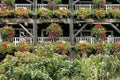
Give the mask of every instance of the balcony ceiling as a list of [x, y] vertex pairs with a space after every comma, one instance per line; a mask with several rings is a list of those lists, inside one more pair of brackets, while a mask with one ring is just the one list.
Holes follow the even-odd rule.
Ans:
[[[109, 3], [118, 4], [120, 1], [120, 0], [106, 0], [108, 4]], [[92, 0], [80, 0], [80, 3], [92, 3]], [[73, 0], [75, 1], [77, 0]]]
[[[120, 0], [107, 0], [107, 3], [111, 3], [116, 4], [120, 3]], [[92, 0], [80, 0], [80, 3], [92, 3]], [[25, 0], [16, 0], [16, 3], [30, 3]], [[66, 4], [70, 1], [68, 0], [62, 0], [63, 3]], [[38, 0], [38, 3], [41, 3], [42, 0]], [[32, 1], [34, 0], [30, 0]], [[75, 1], [77, 0], [73, 0]]]

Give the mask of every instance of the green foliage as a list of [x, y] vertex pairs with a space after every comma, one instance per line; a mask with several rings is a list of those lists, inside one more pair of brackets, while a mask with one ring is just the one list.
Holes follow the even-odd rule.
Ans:
[[3, 1], [8, 5], [12, 6], [13, 7], [15, 3], [15, 0], [0, 0], [0, 2]]
[[15, 9], [15, 15], [20, 18], [22, 18], [27, 17], [27, 18], [31, 15], [33, 15], [33, 12], [30, 10], [26, 8], [19, 8]]
[[44, 0], [42, 1], [47, 1], [49, 3], [53, 1], [53, 2], [58, 3], [63, 2], [60, 0]]
[[102, 7], [103, 3], [103, 0], [92, 0], [92, 1], [96, 8], [98, 8]]
[[57, 54], [69, 55], [69, 53], [71, 50], [71, 46], [69, 42], [61, 41], [57, 42], [55, 42], [54, 45], [54, 52], [59, 53]]
[[60, 25], [56, 23], [52, 23], [45, 29], [47, 30], [46, 33], [51, 40], [59, 39], [57, 38], [60, 37], [63, 33], [63, 31]]
[[58, 9], [53, 11], [53, 17], [64, 18], [68, 18], [69, 17], [71, 13], [69, 9], [65, 8], [58, 8]]
[[8, 80], [8, 78], [4, 75], [0, 75], [0, 80]]
[[98, 19], [101, 20], [104, 18], [105, 18], [106, 14], [106, 10], [102, 9], [94, 9], [96, 10], [92, 10], [93, 15]]
[[15, 34], [15, 31], [13, 27], [8, 25], [6, 25], [0, 29], [0, 33], [3, 41], [11, 41]]
[[[16, 53], [15, 57], [8, 55], [5, 60], [4, 60], [0, 66], [0, 67], [3, 66], [3, 68], [0, 68], [0, 71], [4, 71], [3, 75], [7, 75], [7, 78], [15, 80], [51, 80], [116, 80], [120, 78], [119, 76], [120, 72], [120, 54], [112, 55], [101, 55], [101, 54], [94, 56], [93, 55], [88, 58], [87, 57], [83, 57], [78, 59], [73, 60], [75, 61], [70, 61], [67, 56], [63, 55], [54, 54], [53, 56], [49, 57], [40, 57], [33, 55], [35, 54], [27, 53], [22, 53], [18, 52], [20, 53]], [[31, 58], [32, 56], [32, 60]]]
[[34, 48], [33, 54], [34, 53], [41, 57], [44, 56], [49, 56], [54, 53], [54, 47], [53, 49], [54, 46], [52, 42], [41, 42], [37, 44]]
[[36, 12], [37, 16], [40, 16], [42, 18], [51, 18], [50, 15], [51, 17], [52, 13], [49, 9], [45, 8], [39, 8]]
[[60, 0], [52, 0], [56, 3], [60, 3], [62, 1]]
[[28, 42], [21, 41], [23, 42], [19, 42], [17, 45], [17, 51], [23, 52], [26, 51], [30, 51], [32, 47], [32, 45]]
[[90, 10], [88, 10], [84, 8], [80, 8], [80, 9], [75, 11], [74, 14], [74, 16], [78, 19], [82, 19], [83, 20], [90, 17], [91, 13], [90, 15]]
[[14, 6], [15, 2], [15, 0], [5, 0], [6, 3], [12, 6]]
[[7, 42], [3, 42], [1, 43], [0, 44], [0, 53], [4, 55], [8, 54], [12, 54], [13, 55], [16, 50], [16, 47], [14, 43]]

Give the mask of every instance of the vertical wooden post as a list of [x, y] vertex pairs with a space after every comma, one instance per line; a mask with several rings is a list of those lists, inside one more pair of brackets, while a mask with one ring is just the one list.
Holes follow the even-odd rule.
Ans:
[[[74, 31], [73, 24], [74, 26], [73, 21], [73, 16], [71, 15], [70, 17], [69, 30], [70, 42], [73, 47], [74, 44]], [[73, 4], [73, 0], [69, 0], [69, 8], [71, 11], [72, 13], [74, 11]]]
[[[69, 29], [69, 34], [71, 46], [70, 59], [73, 60], [74, 60], [75, 56], [74, 47], [73, 48], [74, 44], [74, 29], [73, 25], [74, 27], [73, 20], [73, 16], [71, 14], [70, 18]], [[71, 11], [72, 13], [74, 11], [73, 2], [73, 0], [69, 0], [69, 8]]]
[[33, 10], [34, 14], [33, 19], [33, 44], [36, 45], [37, 43], [37, 18], [35, 14], [35, 13], [37, 9], [37, 0], [33, 0]]

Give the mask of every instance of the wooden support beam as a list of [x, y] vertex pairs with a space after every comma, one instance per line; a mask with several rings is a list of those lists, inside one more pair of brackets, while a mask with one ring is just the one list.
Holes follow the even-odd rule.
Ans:
[[120, 30], [113, 24], [112, 23], [110, 24], [120, 35]]
[[33, 44], [36, 45], [37, 43], [37, 35], [38, 37], [37, 32], [38, 32], [37, 29], [37, 15], [36, 17], [35, 13], [37, 10], [37, 0], [33, 0], [33, 10], [34, 14], [33, 19]]
[[77, 0], [73, 2], [73, 5], [80, 1], [81, 0]]
[[115, 0], [119, 3], [120, 3], [120, 0]]
[[29, 0], [25, 0], [31, 4], [33, 4], [33, 2]]
[[30, 35], [33, 39], [33, 35], [23, 26], [20, 22], [19, 25]]
[[74, 35], [75, 38], [88, 24], [87, 23], [83, 25]]

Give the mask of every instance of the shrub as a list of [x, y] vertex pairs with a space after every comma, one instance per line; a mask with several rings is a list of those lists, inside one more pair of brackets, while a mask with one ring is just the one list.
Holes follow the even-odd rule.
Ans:
[[54, 45], [54, 49], [56, 53], [65, 55], [69, 55], [69, 52], [72, 50], [70, 48], [71, 46], [69, 42], [62, 41], [60, 42], [55, 42]]
[[[30, 59], [29, 53], [28, 55], [23, 57], [17, 56], [14, 57], [9, 55], [6, 58], [2, 63], [0, 66], [0, 70], [1, 70], [1, 66], [3, 66], [4, 74], [2, 75], [7, 75], [7, 78], [15, 80], [26, 80], [24, 79], [31, 80], [76, 80], [89, 80], [87, 79], [94, 80], [111, 80], [111, 79], [115, 80], [119, 79], [120, 69], [119, 60], [120, 62], [120, 54], [112, 55], [101, 55], [101, 54], [94, 56], [93, 55], [88, 58], [87, 57], [83, 57], [78, 59], [73, 60], [75, 61], [70, 61], [65, 55], [61, 55], [55, 54], [52, 56], [48, 58], [44, 57], [34, 57], [32, 61], [31, 62], [25, 61], [27, 60], [23, 61], [25, 59]], [[19, 54], [23, 55], [26, 53], [21, 53]]]
[[14, 55], [14, 54], [16, 51], [16, 45], [15, 47], [14, 43], [6, 42], [1, 42], [0, 45], [0, 62], [4, 59], [7, 54]]
[[23, 52], [26, 51], [30, 51], [32, 46], [32, 45], [27, 42], [22, 41], [18, 43], [17, 46], [17, 51]]
[[9, 54], [15, 55], [14, 54], [15, 50], [16, 52], [16, 48], [14, 44], [15, 43], [5, 42], [1, 42], [0, 45], [0, 53], [4, 55]]
[[116, 42], [112, 45], [114, 45], [115, 52], [118, 53], [120, 52], [120, 42]]
[[75, 46], [75, 50], [76, 54], [80, 55], [80, 56], [84, 55], [88, 56], [92, 54], [92, 50], [90, 50], [90, 45], [91, 47], [90, 43], [86, 42], [82, 43], [76, 43]]
[[8, 80], [8, 78], [4, 75], [0, 75], [0, 80]]
[[34, 45], [34, 49], [33, 53], [37, 54], [39, 57], [44, 57], [42, 56], [46, 57], [44, 56], [49, 56], [54, 53], [54, 47], [53, 49], [54, 46], [52, 42], [42, 42], [38, 43], [35, 47]]

